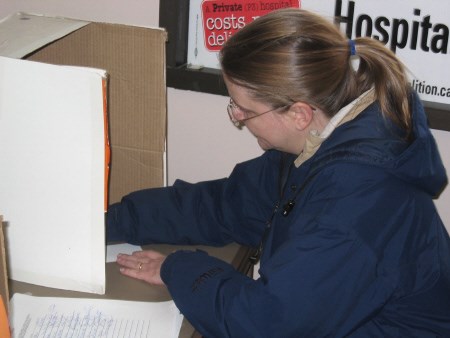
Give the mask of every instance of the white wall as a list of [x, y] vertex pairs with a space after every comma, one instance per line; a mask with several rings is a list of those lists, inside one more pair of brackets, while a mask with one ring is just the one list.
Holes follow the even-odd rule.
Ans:
[[[437, 142], [440, 153], [444, 162], [444, 165], [447, 171], [447, 175], [450, 181], [450, 132], [439, 130], [431, 130]], [[445, 224], [447, 229], [450, 234], [450, 185], [447, 185], [446, 189], [443, 192], [439, 198], [436, 202], [436, 205]]]
[[[228, 176], [235, 163], [259, 155], [261, 151], [252, 137], [246, 130], [238, 130], [230, 123], [226, 112], [227, 98], [219, 96], [179, 90], [168, 88], [168, 183], [171, 184], [178, 177], [192, 182]], [[159, 18], [159, 0], [22, 0], [0, 0], [0, 18], [4, 17], [13, 12], [20, 11], [70, 17], [80, 19], [154, 27], [158, 26]], [[446, 167], [450, 176], [450, 132], [434, 130], [433, 133], [436, 138]], [[450, 188], [448, 186], [436, 203], [447, 227], [450, 231]]]
[[100, 21], [114, 23], [120, 23], [140, 26], [157, 27], [159, 23], [159, 0], [0, 0], [0, 19], [9, 14], [19, 11], [37, 14], [42, 14], [67, 17], [84, 20], [93, 21]]
[[168, 183], [172, 184], [176, 178], [181, 178], [191, 182], [224, 177], [228, 176], [235, 164], [260, 155], [262, 152], [251, 134], [245, 129], [240, 130], [230, 122], [226, 109], [229, 99], [228, 97], [174, 89], [170, 88], [168, 92], [168, 108], [169, 112], [168, 121]]

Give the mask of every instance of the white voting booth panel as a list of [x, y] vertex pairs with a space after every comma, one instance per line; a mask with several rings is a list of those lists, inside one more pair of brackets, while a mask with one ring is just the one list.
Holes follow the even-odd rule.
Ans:
[[105, 257], [104, 240], [104, 176], [105, 156], [103, 102], [103, 80], [106, 74], [90, 70], [48, 65], [33, 62], [0, 57], [0, 157], [3, 163], [0, 169], [0, 204], [5, 215], [7, 244], [11, 279], [53, 287], [100, 293], [104, 292], [105, 277], [104, 268]]
[[[10, 277], [15, 280], [56, 288], [104, 294], [105, 290], [105, 254], [104, 221], [105, 199], [105, 92], [106, 72], [98, 69], [54, 65], [11, 58], [22, 57], [26, 51], [15, 52], [23, 46], [17, 40], [9, 40], [1, 36], [4, 48], [11, 47], [8, 51], [2, 50], [1, 55], [10, 54], [12, 57], [0, 57], [0, 193], [0, 207], [4, 216], [7, 253]], [[53, 33], [61, 28], [55, 27], [50, 19], [49, 40], [55, 39]], [[33, 42], [39, 40], [30, 31], [22, 37]], [[80, 26], [69, 23], [69, 31]]]

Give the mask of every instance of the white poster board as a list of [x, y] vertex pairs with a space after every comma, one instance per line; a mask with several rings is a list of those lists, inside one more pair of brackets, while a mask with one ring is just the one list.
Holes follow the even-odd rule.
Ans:
[[59, 66], [4, 57], [0, 57], [0, 204], [6, 226], [6, 243], [10, 277], [15, 280], [56, 288], [97, 293], [105, 293], [105, 239], [104, 234], [105, 170], [104, 83], [106, 75], [104, 71], [77, 67]]
[[[411, 84], [423, 100], [445, 106], [450, 104], [449, 27], [450, 0], [408, 0], [360, 0], [356, 1], [342, 0], [301, 0], [298, 5], [304, 9], [314, 11], [327, 17], [331, 20], [337, 16], [344, 20], [338, 25], [351, 38], [358, 36], [368, 36], [380, 40], [393, 50], [406, 65], [411, 72], [410, 76]], [[219, 69], [217, 50], [213, 50], [208, 42], [212, 30], [205, 26], [205, 4], [214, 9], [221, 27], [214, 25], [215, 30], [222, 28], [221, 34], [224, 38], [219, 41], [216, 34], [213, 40], [217, 43], [224, 43], [233, 31], [225, 29], [224, 22], [231, 22], [240, 23], [239, 19], [243, 10], [253, 8], [261, 10], [261, 6], [272, 5], [272, 8], [290, 5], [289, 1], [267, 0], [263, 1], [197, 0], [190, 0], [190, 11], [188, 51], [188, 65], [192, 68], [210, 67]], [[232, 4], [241, 2], [245, 6], [239, 10]]]

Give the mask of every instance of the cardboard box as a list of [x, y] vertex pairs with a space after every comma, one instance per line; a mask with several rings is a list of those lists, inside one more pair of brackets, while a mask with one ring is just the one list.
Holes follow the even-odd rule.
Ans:
[[[43, 16], [18, 13], [0, 21], [0, 55], [13, 59], [23, 59], [24, 65], [36, 62], [43, 65], [59, 65], [90, 67], [105, 70], [107, 74], [107, 96], [109, 140], [111, 148], [111, 158], [109, 188], [109, 203], [118, 202], [126, 193], [145, 188], [163, 186], [165, 182], [166, 96], [165, 73], [165, 44], [167, 37], [165, 30], [113, 24], [87, 22], [62, 18], [51, 18]], [[4, 213], [5, 226], [9, 227], [8, 211]], [[51, 245], [47, 243], [40, 243], [48, 252]], [[27, 225], [36, 232], [37, 223]], [[101, 233], [103, 224], [96, 222], [95, 227], [100, 226]], [[72, 264], [79, 263], [71, 256]], [[55, 241], [53, 237], [49, 233], [49, 239]], [[80, 290], [84, 290], [84, 286], [80, 284]], [[0, 66], [0, 78], [3, 71]], [[66, 261], [58, 262], [62, 266]], [[56, 241], [63, 241], [59, 236]], [[25, 203], [22, 209], [26, 212]], [[23, 98], [28, 98], [25, 92]], [[50, 92], [48, 98], [53, 98]], [[27, 80], [35, 81], [32, 77]]]
[[[23, 29], [0, 33], [0, 55], [54, 64], [92, 67], [106, 70], [109, 78], [108, 109], [110, 139], [112, 154], [109, 194], [109, 203], [118, 202], [122, 196], [132, 191], [144, 188], [162, 186], [165, 182], [165, 149], [167, 108], [165, 76], [165, 43], [168, 35], [163, 29], [138, 27], [116, 24], [86, 22], [61, 18], [54, 18], [18, 13], [7, 19], [22, 23]], [[6, 53], [2, 49], [7, 47], [3, 40], [14, 41], [15, 49]], [[65, 27], [67, 22], [74, 22], [73, 28], [58, 28], [57, 22], [62, 22]], [[49, 34], [47, 28], [41, 35], [40, 28], [55, 25], [54, 32]], [[13, 34], [13, 37], [2, 37], [3, 34]]]

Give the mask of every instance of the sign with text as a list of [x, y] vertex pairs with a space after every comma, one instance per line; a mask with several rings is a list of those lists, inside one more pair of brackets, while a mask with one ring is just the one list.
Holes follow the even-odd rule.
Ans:
[[272, 1], [268, 0], [262, 1], [249, 0], [237, 2], [233, 0], [204, 0], [201, 5], [202, 23], [205, 47], [209, 51], [219, 51], [224, 42], [235, 32], [257, 18], [271, 11], [282, 8], [291, 7], [300, 8], [299, 0], [279, 1], [278, 0]]
[[219, 68], [219, 63], [217, 57], [217, 53], [230, 36], [243, 27], [257, 18], [270, 12], [279, 9], [292, 7], [297, 8], [301, 8], [301, 0], [296, 0], [190, 0], [188, 55], [188, 63], [191, 68], [204, 67]]
[[409, 70], [412, 84], [423, 100], [444, 105], [444, 109], [450, 110], [450, 102], [449, 21], [450, 1], [446, 0], [412, 0], [408, 1], [398, 0], [331, 0], [271, 1], [267, 0], [239, 1], [191, 0], [190, 5], [189, 39], [188, 44], [188, 63], [191, 68], [209, 67], [219, 69], [220, 67], [217, 54], [221, 47], [233, 33], [258, 17], [276, 9], [287, 7], [297, 7], [313, 11], [326, 17], [332, 21], [350, 38], [365, 36], [379, 40], [397, 54]]

